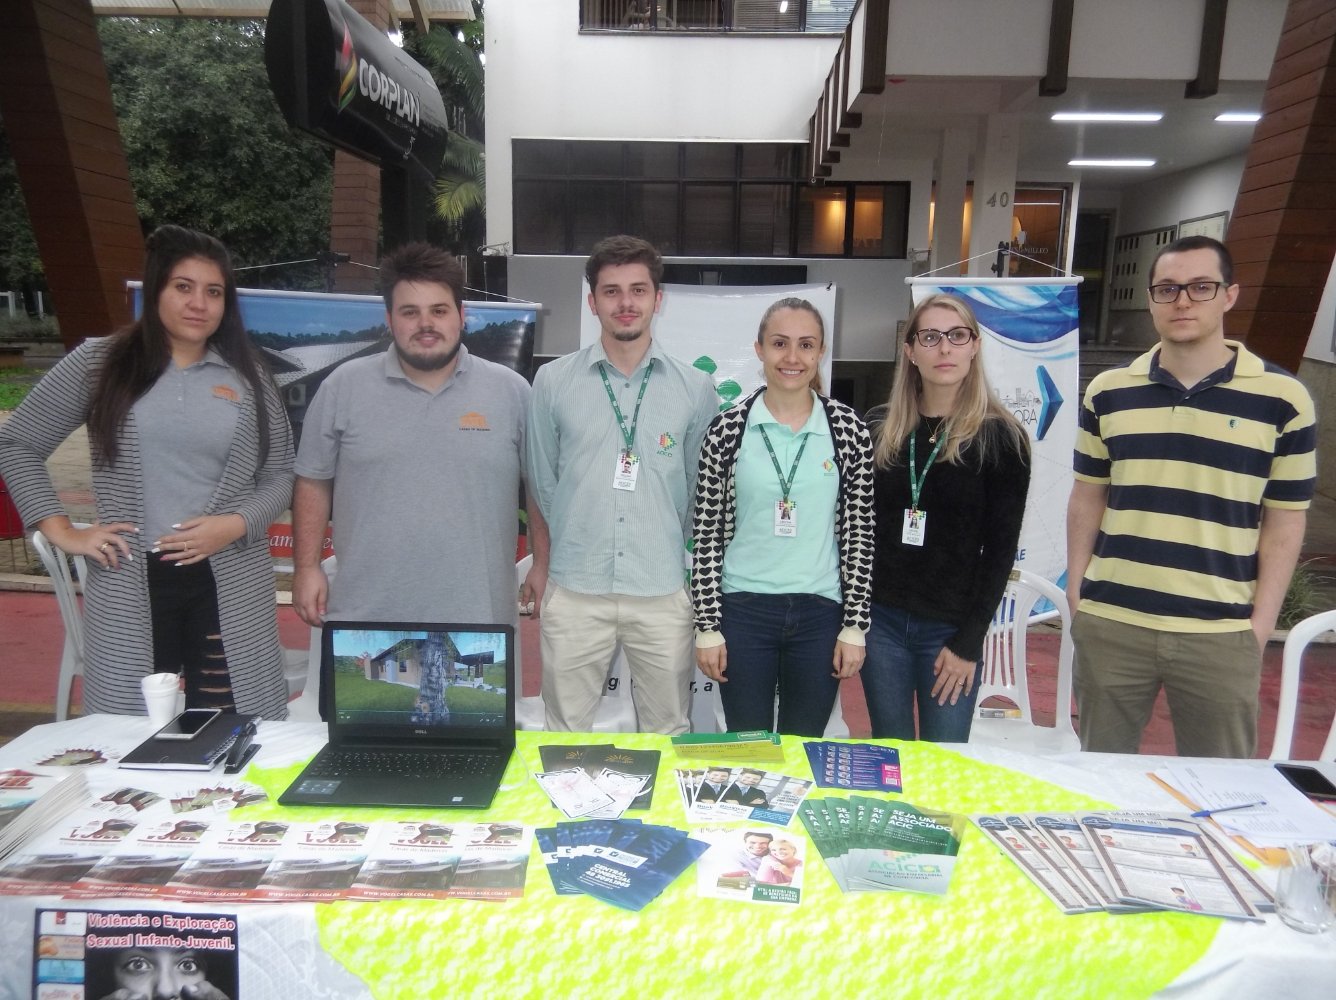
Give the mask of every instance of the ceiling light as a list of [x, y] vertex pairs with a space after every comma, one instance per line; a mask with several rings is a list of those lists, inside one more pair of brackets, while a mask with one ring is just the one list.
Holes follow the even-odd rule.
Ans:
[[1068, 165], [1074, 167], [1105, 167], [1146, 168], [1155, 166], [1157, 161], [1153, 159], [1074, 159], [1068, 161]]
[[1164, 114], [1157, 112], [1058, 112], [1051, 115], [1051, 120], [1058, 122], [1134, 123], [1150, 123], [1159, 122]]
[[1216, 116], [1214, 120], [1218, 122], [1233, 123], [1254, 123], [1260, 120], [1261, 116], [1260, 112], [1226, 112]]

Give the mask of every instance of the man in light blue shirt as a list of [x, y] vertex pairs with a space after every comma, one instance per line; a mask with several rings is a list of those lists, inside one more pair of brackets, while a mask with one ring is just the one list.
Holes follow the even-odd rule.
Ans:
[[546, 593], [541, 595], [543, 684], [547, 728], [556, 731], [590, 731], [613, 652], [620, 642], [630, 665], [633, 696], [642, 730], [674, 734], [687, 730], [694, 639], [691, 603], [684, 586], [684, 550], [702, 436], [719, 408], [710, 376], [666, 354], [652, 337], [651, 324], [661, 302], [662, 259], [652, 245], [634, 237], [618, 236], [600, 241], [586, 265], [590, 308], [602, 326], [598, 342], [542, 367], [536, 375], [526, 437], [528, 478], [551, 534], [551, 554]]

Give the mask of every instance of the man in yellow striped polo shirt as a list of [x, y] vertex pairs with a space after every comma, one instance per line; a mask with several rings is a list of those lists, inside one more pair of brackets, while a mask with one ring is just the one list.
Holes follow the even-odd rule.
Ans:
[[1180, 756], [1250, 757], [1256, 750], [1261, 649], [1271, 633], [1299, 553], [1315, 479], [1315, 427], [1312, 400], [1299, 380], [1224, 337], [1223, 317], [1239, 296], [1230, 255], [1222, 243], [1206, 237], [1186, 237], [1165, 246], [1152, 265], [1148, 298], [1160, 344], [1128, 365], [1099, 374], [1091, 383], [1081, 412], [1074, 462], [1076, 479], [1069, 504], [1067, 589], [1074, 616], [1075, 678], [1082, 748], [1086, 750], [1135, 753], [1161, 686], [1166, 693]]

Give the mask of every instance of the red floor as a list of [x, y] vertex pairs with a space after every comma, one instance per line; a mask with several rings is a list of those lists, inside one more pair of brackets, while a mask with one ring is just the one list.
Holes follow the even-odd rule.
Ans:
[[[0, 678], [0, 709], [11, 711], [54, 711], [55, 686], [63, 641], [63, 627], [53, 595], [0, 591], [0, 641], [4, 650]], [[1293, 757], [1313, 759], [1321, 749], [1336, 710], [1336, 645], [1310, 646], [1301, 683], [1299, 719]], [[1030, 681], [1036, 718], [1045, 724], [1052, 720], [1058, 638], [1055, 634], [1038, 632], [1030, 636]], [[1262, 705], [1258, 756], [1268, 756], [1273, 736], [1280, 677], [1281, 645], [1272, 643], [1265, 657], [1260, 699]], [[540, 653], [536, 621], [525, 621], [521, 627], [521, 649], [524, 668], [523, 694], [530, 695], [538, 693]], [[1142, 742], [1142, 753], [1174, 754], [1174, 744], [1167, 709], [1162, 696]], [[859, 684], [855, 681], [845, 683], [842, 695], [845, 715], [855, 735], [868, 733], [867, 716]], [[310, 631], [289, 607], [278, 608], [281, 641], [286, 648], [307, 648]]]

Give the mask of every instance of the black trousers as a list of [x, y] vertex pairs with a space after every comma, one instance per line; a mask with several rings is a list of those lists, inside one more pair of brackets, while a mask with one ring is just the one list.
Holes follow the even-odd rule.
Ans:
[[185, 680], [186, 706], [192, 708], [219, 708], [230, 711], [235, 708], [231, 682], [221, 639], [216, 586], [208, 560], [180, 567], [156, 554], [149, 556], [147, 571], [153, 633], [155, 671], [183, 674]]

